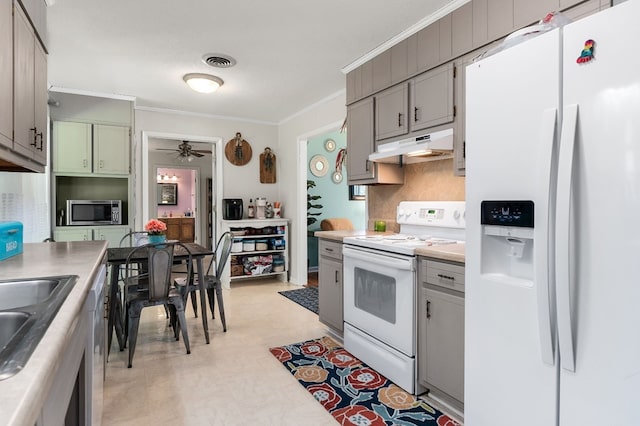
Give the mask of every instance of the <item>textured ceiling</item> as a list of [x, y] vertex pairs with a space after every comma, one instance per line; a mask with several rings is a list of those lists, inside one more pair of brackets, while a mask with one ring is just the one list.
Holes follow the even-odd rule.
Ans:
[[[220, 1], [190, 0], [113, 0], [100, 2], [91, 0], [56, 0], [48, 9], [49, 84], [55, 88], [96, 93], [134, 96], [138, 106], [176, 110], [272, 123], [279, 123], [303, 109], [337, 93], [345, 88], [345, 75], [339, 70], [448, 4], [453, 0], [328, 0], [318, 1], [292, 0], [251, 1], [247, 0]], [[183, 74], [196, 72], [212, 73], [220, 77], [226, 82], [217, 93], [205, 95], [194, 92], [182, 81]], [[225, 69], [210, 68], [200, 58], [207, 53], [228, 54], [237, 60], [237, 66]]]

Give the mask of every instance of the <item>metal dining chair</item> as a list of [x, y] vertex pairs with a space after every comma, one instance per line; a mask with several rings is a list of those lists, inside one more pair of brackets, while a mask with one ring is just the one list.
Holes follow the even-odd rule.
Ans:
[[[182, 295], [171, 284], [171, 273], [173, 262], [174, 250], [178, 247], [189, 254], [188, 265], [192, 265], [191, 253], [186, 246], [178, 242], [166, 242], [155, 244], [147, 244], [133, 249], [127, 257], [125, 265], [125, 313], [125, 340], [129, 346], [128, 367], [131, 368], [136, 346], [141, 312], [143, 308], [151, 306], [168, 305], [172, 311], [172, 323], [175, 339], [179, 340], [179, 331], [182, 335], [187, 353], [190, 354], [190, 348]], [[140, 263], [140, 257], [146, 259], [144, 270], [137, 270], [133, 267]]]
[[[215, 250], [204, 276], [205, 287], [210, 308], [212, 312], [212, 319], [215, 319], [215, 301], [218, 300], [218, 308], [224, 332], [227, 331], [221, 282], [220, 278], [229, 257], [233, 240], [233, 235], [229, 232], [225, 232], [218, 240]], [[198, 277], [193, 277], [193, 279], [183, 278], [175, 278], [174, 283], [175, 287], [179, 290], [182, 295], [185, 302], [189, 294], [195, 294], [194, 292], [199, 289], [199, 284]], [[215, 265], [215, 274], [212, 274], [213, 265]], [[206, 315], [206, 313], [201, 314]]]

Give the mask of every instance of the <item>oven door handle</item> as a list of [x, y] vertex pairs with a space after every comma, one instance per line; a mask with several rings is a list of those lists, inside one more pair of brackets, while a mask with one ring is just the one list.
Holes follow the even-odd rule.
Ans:
[[385, 266], [399, 270], [407, 270], [411, 271], [415, 269], [412, 261], [407, 259], [400, 259], [388, 256], [384, 256], [367, 251], [368, 252], [363, 252], [345, 247], [343, 249], [343, 258], [350, 258], [361, 261], [378, 265]]

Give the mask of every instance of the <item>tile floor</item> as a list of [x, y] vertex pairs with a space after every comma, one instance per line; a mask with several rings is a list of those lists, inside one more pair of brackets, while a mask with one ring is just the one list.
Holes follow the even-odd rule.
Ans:
[[182, 340], [175, 342], [166, 321], [163, 306], [143, 309], [137, 346], [132, 369], [127, 368], [127, 350], [119, 352], [115, 340], [107, 367], [105, 384], [103, 426], [124, 425], [187, 425], [191, 426], [236, 425], [336, 425], [335, 421], [271, 354], [267, 348], [316, 338], [327, 334], [325, 327], [320, 324], [316, 315], [276, 292], [300, 287], [273, 280], [253, 280], [234, 284], [231, 290], [223, 290], [228, 331], [224, 334], [219, 318], [209, 321], [211, 343], [206, 346], [200, 318], [195, 318], [190, 306], [187, 311], [191, 354], [187, 356]]

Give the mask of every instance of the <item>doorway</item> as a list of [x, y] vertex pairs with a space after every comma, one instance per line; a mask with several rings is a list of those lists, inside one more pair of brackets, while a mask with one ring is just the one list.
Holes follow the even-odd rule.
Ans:
[[[201, 226], [202, 215], [200, 211], [199, 169], [195, 168], [173, 166], [156, 166], [157, 188], [155, 196], [155, 202], [157, 209], [155, 217], [164, 219], [173, 218], [179, 219], [179, 232], [169, 239], [176, 239], [182, 242], [194, 242], [204, 246], [208, 245], [205, 236], [209, 235], [209, 231]], [[195, 232], [201, 229], [205, 232]]]
[[366, 229], [365, 213], [365, 199], [354, 199], [350, 196], [350, 192], [345, 161], [346, 157], [346, 133], [339, 130], [332, 130], [309, 138], [307, 142], [307, 196], [308, 208], [307, 215], [308, 233], [307, 237], [308, 283], [310, 287], [317, 278], [317, 272], [319, 264], [318, 239], [313, 232], [321, 230], [321, 222], [327, 218], [334, 229], [348, 229], [349, 223], [353, 229]]
[[[195, 233], [198, 243], [209, 248], [214, 246], [220, 228], [223, 180], [222, 165], [222, 138], [142, 131], [142, 173], [140, 186], [142, 203], [141, 215], [136, 214], [137, 223], [145, 224], [150, 218], [166, 213], [184, 216], [188, 208], [195, 219]], [[171, 183], [175, 173], [178, 184], [183, 179], [193, 183], [191, 190], [182, 194], [178, 190], [176, 204], [162, 206], [158, 206], [158, 174], [166, 173], [169, 177], [167, 183]], [[187, 140], [193, 151], [201, 154], [185, 161], [179, 153], [184, 151], [180, 146]], [[180, 202], [186, 193], [187, 203], [183, 206]], [[170, 194], [172, 190], [168, 184], [166, 191]], [[180, 177], [184, 172], [185, 178]], [[144, 225], [137, 225], [140, 229]]]

